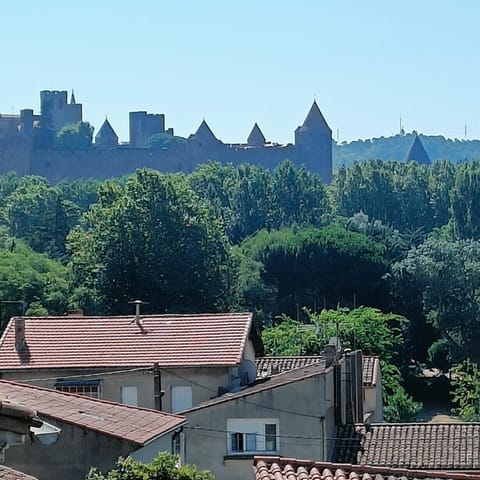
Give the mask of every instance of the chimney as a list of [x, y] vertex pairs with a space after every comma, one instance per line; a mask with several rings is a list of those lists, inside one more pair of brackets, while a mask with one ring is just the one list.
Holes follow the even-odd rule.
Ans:
[[26, 343], [25, 334], [25, 322], [24, 318], [20, 317], [16, 317], [14, 320], [15, 334], [15, 350], [18, 351], [22, 350]]
[[335, 363], [336, 358], [336, 354], [337, 350], [336, 345], [332, 344], [328, 344], [324, 346], [325, 359], [325, 363], [326, 367], [328, 367]]
[[140, 306], [144, 304], [148, 304], [148, 302], [144, 302], [140, 300], [134, 300], [136, 301], [128, 302], [135, 305], [135, 323], [136, 325], [140, 325]]

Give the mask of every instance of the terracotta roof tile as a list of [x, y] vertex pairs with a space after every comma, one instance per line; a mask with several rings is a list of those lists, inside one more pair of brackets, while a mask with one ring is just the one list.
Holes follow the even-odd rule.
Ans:
[[173, 315], [141, 316], [141, 326], [135, 324], [133, 316], [111, 317], [67, 316], [49, 317], [24, 317], [26, 345], [19, 353], [15, 349], [15, 334], [14, 323], [15, 319], [11, 319], [0, 341], [0, 365], [5, 369], [90, 367], [145, 366], [157, 362], [163, 367], [184, 366], [228, 366], [240, 364], [252, 324], [252, 313], [233, 313], [229, 314]]
[[411, 424], [393, 424], [349, 425], [339, 427], [334, 448], [333, 461], [363, 465], [373, 465], [430, 470], [480, 470], [480, 423], [461, 423], [439, 424], [413, 423]]
[[272, 457], [254, 457], [254, 480], [373, 480], [476, 480], [480, 478], [478, 474], [458, 473], [441, 471], [435, 472], [410, 469], [370, 466], [362, 466], [347, 464], [338, 464], [327, 462], [316, 462], [309, 460], [299, 460], [290, 458]]
[[4, 466], [0, 466], [0, 480], [37, 480], [37, 478], [26, 474], [22, 472], [14, 470], [10, 468]]
[[[316, 355], [314, 356], [270, 356], [260, 357], [256, 359], [257, 371], [257, 379], [262, 378], [294, 369], [325, 362], [325, 355]], [[363, 356], [363, 382], [364, 386], [375, 386], [378, 370], [380, 368], [378, 357], [372, 356]]]
[[184, 417], [163, 412], [94, 399], [34, 386], [0, 380], [0, 396], [25, 407], [36, 410], [38, 416], [45, 420], [51, 419], [61, 422], [75, 425], [86, 429], [93, 430], [111, 437], [123, 439], [135, 444], [142, 445], [182, 425], [186, 422]]

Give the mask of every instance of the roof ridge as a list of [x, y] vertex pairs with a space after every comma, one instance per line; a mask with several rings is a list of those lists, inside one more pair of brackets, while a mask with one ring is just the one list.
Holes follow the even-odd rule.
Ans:
[[[0, 379], [0, 384], [8, 384], [14, 387], [24, 388], [43, 391], [54, 395], [70, 397], [74, 397], [82, 400], [83, 401], [92, 402], [95, 404], [105, 404], [112, 405], [116, 407], [126, 408], [134, 410], [146, 411], [153, 412], [167, 416], [170, 416], [178, 418], [184, 418], [184, 416], [163, 411], [139, 406], [135, 406], [99, 398], [94, 398], [83, 395], [55, 390], [50, 388], [27, 384], [8, 380]], [[16, 403], [22, 404], [17, 401]]]

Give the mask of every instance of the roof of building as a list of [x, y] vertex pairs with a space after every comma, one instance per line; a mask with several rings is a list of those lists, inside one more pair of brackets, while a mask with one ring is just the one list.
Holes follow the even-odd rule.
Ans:
[[193, 136], [194, 137], [198, 140], [211, 141], [218, 141], [213, 132], [204, 119], [197, 130]]
[[339, 427], [334, 447], [333, 460], [335, 462], [365, 465], [372, 465], [429, 470], [480, 470], [480, 423], [456, 423], [442, 424], [413, 423], [409, 424], [390, 424], [348, 425]]
[[68, 393], [59, 392], [51, 389], [0, 380], [0, 395], [25, 407], [35, 409], [39, 417], [46, 420], [51, 419], [64, 423], [70, 424], [142, 446], [186, 423], [185, 418], [181, 416], [144, 408], [130, 406]]
[[302, 130], [323, 130], [328, 129], [330, 132], [331, 130], [326, 121], [318, 106], [318, 105], [315, 99], [311, 108], [303, 124], [300, 128]]
[[429, 165], [431, 164], [431, 160], [424, 147], [418, 135], [415, 134], [412, 142], [406, 154], [404, 161], [406, 163], [413, 162], [417, 162], [418, 164]]
[[253, 146], [262, 146], [266, 143], [266, 139], [262, 132], [257, 123], [255, 123], [247, 139], [247, 144]]
[[289, 458], [273, 457], [254, 457], [254, 480], [423, 480], [468, 480], [479, 479], [478, 475], [468, 474], [469, 473], [438, 472], [371, 466], [355, 466], [348, 464], [338, 464], [327, 462], [317, 462], [310, 460], [301, 460]]
[[[266, 377], [294, 369], [325, 362], [325, 355], [316, 355], [312, 356], [270, 356], [260, 357], [256, 359], [257, 371], [257, 379]], [[378, 357], [372, 356], [363, 356], [363, 384], [367, 387], [376, 385], [379, 366], [379, 361]]]
[[0, 364], [3, 370], [40, 368], [103, 367], [113, 367], [152, 366], [156, 361], [161, 367], [233, 366], [242, 362], [245, 346], [252, 330], [253, 313], [224, 313], [222, 314], [198, 314], [141, 316], [139, 326], [132, 316], [102, 317], [98, 316], [76, 316], [22, 317], [25, 322], [25, 346], [17, 352], [15, 348], [15, 317], [10, 320], [0, 340]]
[[245, 397], [267, 390], [274, 388], [279, 387], [324, 373], [326, 369], [325, 362], [315, 364], [287, 371], [280, 374], [258, 379], [253, 383], [235, 391], [229, 392], [197, 405], [191, 408], [182, 413], [198, 410], [229, 401]]
[[107, 140], [114, 140], [118, 143], [118, 136], [111, 125], [107, 118], [106, 118], [96, 135], [95, 138], [96, 143], [98, 143], [98, 141]]
[[1, 465], [0, 468], [0, 480], [37, 480], [37, 478], [16, 470], [14, 470], [5, 466]]

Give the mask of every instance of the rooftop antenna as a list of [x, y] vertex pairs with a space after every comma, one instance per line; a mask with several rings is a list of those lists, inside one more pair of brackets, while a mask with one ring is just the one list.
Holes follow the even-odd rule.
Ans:
[[135, 318], [134, 320], [136, 325], [140, 325], [140, 306], [143, 305], [148, 304], [148, 302], [144, 302], [140, 300], [134, 300], [136, 301], [127, 302], [130, 304], [134, 304], [135, 306]]
[[464, 132], [465, 136], [465, 139], [467, 139], [467, 126], [465, 123], [465, 128]]

